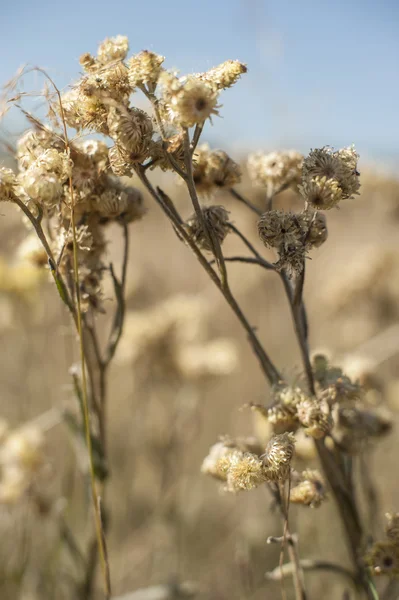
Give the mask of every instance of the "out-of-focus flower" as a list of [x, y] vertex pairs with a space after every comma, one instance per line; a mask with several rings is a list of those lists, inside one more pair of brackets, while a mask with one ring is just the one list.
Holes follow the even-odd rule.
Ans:
[[303, 158], [301, 154], [293, 150], [274, 152], [266, 154], [260, 152], [249, 155], [247, 163], [248, 172], [253, 183], [257, 186], [266, 188], [267, 196], [271, 197], [283, 189], [291, 186], [295, 187], [301, 182], [301, 173]]
[[238, 164], [233, 161], [223, 150], [211, 150], [207, 144], [203, 144], [197, 150], [193, 158], [194, 166], [193, 176], [196, 187], [198, 193], [206, 196], [210, 195], [218, 190], [229, 188], [241, 181], [241, 170]]
[[326, 488], [320, 473], [316, 470], [305, 470], [300, 476], [298, 480], [293, 483], [290, 493], [290, 502], [304, 505], [312, 508], [319, 507], [326, 498]]
[[203, 207], [202, 210], [203, 219], [207, 227], [208, 233], [204, 229], [203, 224], [201, 220], [195, 212], [186, 222], [186, 227], [189, 234], [202, 250], [213, 251], [213, 238], [222, 244], [229, 230], [228, 224], [229, 222], [229, 214], [223, 206], [215, 205], [216, 206]]

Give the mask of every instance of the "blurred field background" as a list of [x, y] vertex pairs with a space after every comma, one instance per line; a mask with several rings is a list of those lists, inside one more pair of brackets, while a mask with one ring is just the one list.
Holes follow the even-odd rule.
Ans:
[[[65, 14], [68, 45], [63, 43], [53, 22], [61, 13], [45, 2], [27, 10], [19, 36], [24, 39], [0, 68], [2, 80], [10, 77], [22, 61], [58, 68], [62, 85], [78, 73], [77, 57], [108, 35], [128, 33], [134, 52], [146, 47], [165, 54], [170, 50], [169, 66], [178, 66], [184, 71], [199, 71], [230, 57], [248, 62], [249, 74], [230, 92], [223, 94], [223, 118], [207, 129], [203, 138], [244, 160], [246, 150], [292, 148], [302, 151], [327, 143], [339, 147], [354, 142], [361, 156], [361, 195], [328, 214], [329, 240], [308, 260], [305, 296], [309, 316], [311, 349], [324, 350], [359, 374], [359, 358], [369, 359], [381, 396], [393, 412], [394, 424], [398, 422], [399, 364], [399, 184], [393, 171], [399, 157], [389, 111], [399, 89], [388, 70], [398, 41], [393, 40], [391, 22], [399, 11], [395, 3], [383, 2], [375, 15], [355, 1], [347, 9], [360, 20], [354, 37], [345, 4], [305, 3], [305, 13], [297, 23], [293, 4], [222, 2], [212, 5], [208, 1], [197, 7], [176, 2], [165, 11], [157, 2], [155, 21], [139, 3], [114, 3], [112, 9], [87, 2], [80, 15], [71, 4]], [[220, 493], [218, 484], [199, 473], [202, 460], [219, 435], [266, 434], [247, 409], [239, 410], [248, 402], [267, 402], [268, 392], [258, 365], [237, 322], [188, 249], [184, 248], [156, 206], [146, 196], [147, 214], [141, 222], [132, 224], [128, 285], [129, 321], [111, 373], [109, 385], [108, 432], [110, 478], [106, 495], [109, 517], [108, 545], [114, 596], [153, 585], [192, 581], [201, 597], [213, 600], [280, 598], [280, 585], [265, 581], [264, 573], [278, 565], [279, 547], [266, 544], [267, 535], [281, 535], [281, 521], [264, 489], [235, 495]], [[30, 270], [17, 255], [26, 231], [14, 206], [1, 205], [0, 270], [0, 338], [3, 350], [0, 368], [0, 417], [13, 427], [74, 403], [69, 370], [78, 359], [77, 343], [48, 273]], [[83, 545], [90, 513], [84, 476], [76, 467], [77, 446], [64, 423], [53, 424], [46, 434], [46, 470], [40, 483], [43, 499], [41, 510], [27, 502], [15, 507], [0, 507], [0, 599], [70, 600], [70, 575], [76, 568], [60, 540], [60, 513]], [[300, 360], [288, 308], [278, 278], [253, 266], [232, 264], [229, 268], [232, 287], [272, 358], [289, 378], [300, 374]], [[135, 339], [134, 317], [155, 322], [154, 311], [167, 310], [167, 302], [183, 303], [174, 318], [198, 333], [202, 347], [213, 340], [225, 374], [175, 376], [169, 363], [172, 353], [166, 331], [139, 361], [130, 355]], [[291, 529], [298, 532], [301, 557], [334, 560], [345, 566], [348, 559], [332, 500], [316, 510], [293, 507]], [[378, 513], [373, 516], [374, 533], [381, 533], [384, 512], [399, 510], [399, 493], [396, 472], [398, 433], [394, 432], [380, 442], [367, 465], [378, 488]], [[308, 574], [307, 581], [311, 598], [341, 598], [345, 583], [335, 575]], [[217, 199], [260, 251], [253, 214], [223, 193]], [[175, 199], [186, 217], [191, 213], [188, 198], [171, 176], [157, 176], [158, 183]], [[370, 31], [386, 39], [366, 78], [368, 57], [362, 54]], [[13, 114], [1, 130], [1, 141], [11, 144], [25, 125]], [[1, 27], [3, 45], [21, 23], [13, 6]], [[118, 264], [120, 248], [119, 230], [110, 228], [109, 260]], [[245, 178], [239, 189], [261, 208], [263, 196]], [[299, 208], [298, 199], [290, 191], [279, 196], [277, 207]], [[239, 241], [227, 238], [225, 255], [243, 254]], [[338, 45], [347, 29], [349, 47], [334, 55], [328, 42]], [[201, 309], [185, 307], [183, 294], [201, 301]], [[315, 57], [317, 41], [324, 34], [324, 60]], [[34, 25], [40, 22], [46, 32], [40, 37]], [[301, 465], [309, 465], [314, 458], [297, 458]], [[284, 4], [293, 11], [283, 20]], [[314, 48], [305, 41], [315, 33]], [[12, 164], [4, 149], [3, 164]], [[329, 22], [321, 18], [331, 10]]]

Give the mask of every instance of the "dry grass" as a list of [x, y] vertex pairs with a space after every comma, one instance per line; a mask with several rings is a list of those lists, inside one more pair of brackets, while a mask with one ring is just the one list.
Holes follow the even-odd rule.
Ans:
[[[265, 582], [264, 573], [278, 565], [279, 548], [265, 544], [269, 535], [281, 535], [281, 523], [264, 489], [234, 496], [219, 493], [214, 482], [200, 475], [200, 464], [209, 447], [220, 433], [241, 434], [254, 431], [251, 412], [239, 410], [245, 402], [263, 402], [268, 395], [261, 372], [237, 323], [190, 253], [181, 251], [181, 244], [155, 205], [148, 199], [149, 214], [132, 231], [128, 280], [128, 307], [133, 310], [143, 309], [181, 291], [206, 298], [212, 307], [209, 336], [234, 337], [239, 348], [239, 365], [231, 375], [201, 383], [196, 390], [196, 404], [190, 407], [187, 390], [179, 390], [180, 398], [176, 401], [176, 388], [168, 382], [144, 389], [134, 384], [130, 364], [115, 364], [111, 373], [108, 414], [110, 478], [106, 495], [110, 520], [108, 542], [114, 595], [175, 579], [196, 581], [206, 598], [279, 598], [280, 584]], [[376, 335], [397, 323], [399, 315], [397, 285], [399, 266], [398, 238], [399, 186], [395, 181], [381, 180], [371, 174], [364, 177], [361, 197], [330, 215], [328, 241], [308, 263], [305, 297], [310, 315], [310, 348], [326, 348], [341, 359], [354, 353]], [[2, 312], [1, 414], [13, 427], [55, 407], [73, 402], [67, 372], [76, 355], [75, 337], [70, 332], [67, 315], [51, 284], [45, 281], [27, 295], [8, 293], [1, 294]], [[59, 517], [43, 509], [43, 515], [26, 505], [17, 510], [1, 510], [1, 598], [69, 599], [69, 578], [74, 566], [58, 539]], [[250, 316], [274, 361], [290, 376], [301, 368], [289, 314], [278, 279], [255, 267], [230, 265], [231, 283], [245, 312]], [[67, 429], [62, 423], [50, 430], [46, 437], [48, 468], [41, 484], [44, 498], [51, 503], [67, 498], [65, 518], [73, 532], [79, 531], [78, 544], [83, 542], [89, 512], [83, 474], [76, 472], [73, 445]], [[332, 500], [315, 511], [300, 507], [291, 509], [291, 529], [299, 533], [301, 557], [331, 559], [345, 566], [348, 558]], [[395, 449], [398, 437], [395, 432], [379, 443], [369, 466], [379, 490], [377, 528], [384, 512], [398, 508]], [[25, 233], [12, 206], [3, 206], [2, 260], [10, 261]], [[334, 574], [320, 576], [317, 572], [306, 577], [311, 598], [342, 598], [343, 581]], [[396, 390], [399, 342], [376, 368], [386, 390]], [[219, 198], [249, 237], [254, 238], [255, 220], [249, 211], [230, 198]], [[168, 181], [169, 193], [181, 203], [185, 202], [182, 191]], [[226, 240], [225, 255], [233, 254], [239, 249], [236, 240]], [[119, 239], [113, 239], [112, 261], [119, 255]], [[395, 392], [387, 394], [393, 409], [397, 408]], [[289, 201], [286, 194], [277, 202], [284, 207]], [[372, 351], [379, 360], [381, 341]], [[57, 562], [58, 552], [63, 554], [62, 570]], [[110, 230], [110, 239], [118, 232]]]

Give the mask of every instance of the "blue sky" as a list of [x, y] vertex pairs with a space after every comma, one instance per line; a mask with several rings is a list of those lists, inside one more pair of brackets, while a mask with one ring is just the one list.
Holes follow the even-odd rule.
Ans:
[[[203, 71], [229, 58], [236, 58], [247, 63], [249, 71], [234, 88], [222, 93], [222, 119], [216, 118], [206, 135], [211, 142], [239, 149], [296, 147], [301, 150], [328, 144], [338, 147], [354, 142], [362, 156], [380, 161], [399, 157], [398, 126], [399, 98], [399, 2], [395, 0], [273, 0], [153, 0], [146, 2], [134, 0], [68, 0], [64, 2], [47, 0], [8, 2], [0, 0], [0, 83], [8, 80], [22, 63], [45, 66], [61, 87], [66, 86], [79, 74], [78, 56], [85, 51], [95, 52], [97, 44], [106, 37], [118, 34], [128, 34], [132, 52], [150, 49], [167, 56], [166, 65], [180, 69], [182, 73]], [[13, 121], [8, 123], [9, 128], [19, 125]]]

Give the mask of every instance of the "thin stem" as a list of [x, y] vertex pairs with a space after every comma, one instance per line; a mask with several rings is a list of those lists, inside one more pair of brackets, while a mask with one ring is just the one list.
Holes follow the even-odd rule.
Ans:
[[[355, 574], [348, 569], [339, 565], [327, 561], [308, 559], [303, 559], [299, 561], [301, 569], [305, 571], [327, 571], [339, 574], [351, 581], [352, 584], [356, 587], [359, 585]], [[266, 573], [266, 578], [275, 581], [279, 581], [281, 577], [291, 576], [296, 567], [294, 563], [290, 562], [283, 565], [281, 569], [277, 567], [272, 571]]]
[[228, 227], [242, 240], [247, 247], [258, 260], [262, 265], [271, 270], [276, 270], [274, 265], [265, 260], [254, 247], [251, 243], [239, 229], [232, 223], [228, 223]]
[[248, 200], [245, 198], [238, 192], [233, 188], [230, 188], [230, 194], [236, 199], [247, 206], [252, 211], [259, 216], [262, 216], [263, 212], [264, 212]]
[[[227, 262], [239, 262], [259, 265], [267, 270], [274, 270], [273, 266], [266, 262], [257, 258], [256, 258], [240, 256], [234, 256], [232, 257], [224, 257], [224, 261]], [[213, 264], [216, 262], [215, 259], [210, 261], [209, 260], [209, 264]]]
[[197, 147], [202, 131], [203, 131], [204, 123], [196, 124], [195, 128], [190, 148], [191, 152], [191, 155], [193, 155]]
[[[84, 413], [84, 418], [85, 434], [89, 460], [91, 488], [98, 546], [104, 578], [104, 588], [106, 599], [107, 600], [111, 597], [111, 590], [109, 566], [106, 556], [105, 539], [102, 524], [100, 511], [98, 507], [98, 498], [96, 486], [92, 443], [90, 431], [88, 400], [85, 358], [83, 331], [83, 325], [79, 279], [78, 252], [75, 215], [75, 200], [73, 187], [72, 176], [69, 176], [69, 189], [72, 202], [71, 213], [71, 223], [73, 234], [73, 259], [74, 269], [75, 289], [77, 308], [77, 326], [79, 338], [80, 354], [82, 377], [82, 394]], [[60, 92], [55, 84], [49, 76], [45, 73], [57, 93], [60, 109], [61, 117], [63, 125], [66, 150], [70, 153], [69, 143], [65, 116]]]
[[315, 389], [313, 371], [309, 355], [309, 351], [302, 316], [302, 297], [304, 281], [304, 271], [299, 277], [300, 279], [294, 292], [289, 279], [285, 271], [281, 270], [279, 274], [284, 286], [289, 303], [291, 311], [296, 335], [300, 349], [302, 360], [304, 367], [310, 394], [314, 396], [315, 394]]
[[[291, 563], [293, 565], [292, 572], [296, 600], [307, 600], [307, 596], [304, 585], [304, 578], [297, 551], [295, 539], [290, 532], [288, 516], [289, 504], [289, 490], [288, 493], [287, 501], [285, 501], [284, 494], [284, 484], [280, 484], [275, 486], [269, 485], [269, 487], [275, 499], [281, 513], [284, 524], [284, 529], [282, 543], [282, 548], [286, 544]], [[280, 559], [280, 563], [278, 569], [282, 574], [283, 565], [282, 561], [283, 555], [281, 552]]]
[[226, 300], [248, 334], [248, 338], [254, 352], [258, 359], [263, 372], [271, 385], [275, 384], [283, 379], [271, 361], [257, 337], [254, 330], [247, 320], [233, 296], [229, 292], [224, 289], [221, 281], [218, 276], [187, 232], [182, 223], [176, 216], [175, 212], [164, 202], [162, 198], [156, 191], [148, 179], [142, 167], [138, 166], [135, 171], [144, 185], [171, 221], [179, 235], [191, 249], [209, 276], [224, 296]]

